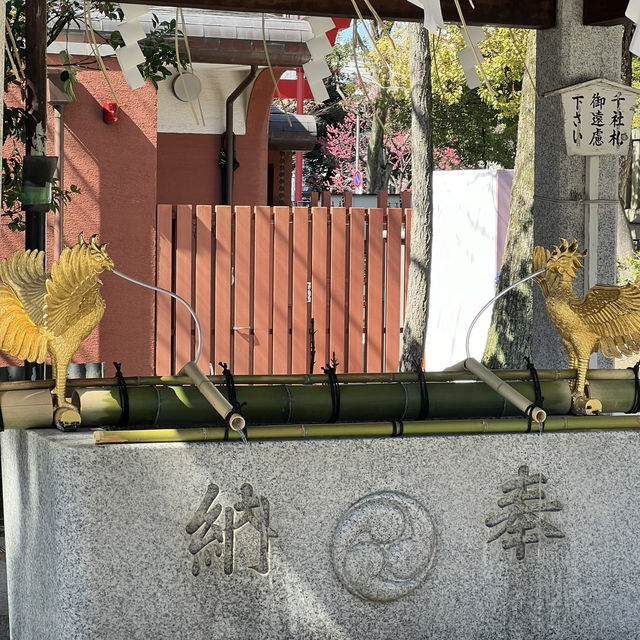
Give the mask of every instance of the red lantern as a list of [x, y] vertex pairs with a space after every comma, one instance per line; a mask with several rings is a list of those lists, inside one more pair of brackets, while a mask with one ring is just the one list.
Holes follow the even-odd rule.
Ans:
[[118, 118], [118, 104], [114, 101], [106, 101], [102, 103], [103, 111], [103, 119], [105, 123], [110, 124], [117, 122]]

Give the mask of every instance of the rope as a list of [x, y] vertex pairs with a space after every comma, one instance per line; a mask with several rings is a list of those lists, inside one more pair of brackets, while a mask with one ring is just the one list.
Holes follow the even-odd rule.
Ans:
[[[525, 356], [525, 361], [532, 380], [534, 393], [534, 402], [527, 407], [524, 414], [528, 417], [527, 433], [531, 433], [533, 418], [533, 412], [536, 407], [543, 408], [544, 397], [542, 396], [540, 380], [539, 379], [538, 373], [534, 365], [529, 358]], [[541, 424], [541, 430], [544, 429], [544, 423]]]
[[[234, 378], [232, 373], [228, 367], [227, 363], [220, 362], [218, 363], [222, 368], [222, 373], [225, 379], [227, 391], [227, 398], [232, 407], [232, 408], [225, 417], [225, 435], [224, 439], [228, 441], [228, 437], [230, 426], [229, 422], [232, 415], [237, 414], [243, 415], [241, 409], [247, 402], [240, 403], [237, 398], [236, 389]], [[245, 426], [245, 436], [247, 433], [245, 424]]]
[[328, 376], [328, 383], [330, 387], [330, 391], [332, 404], [332, 410], [330, 419], [327, 421], [330, 423], [335, 423], [338, 419], [340, 411], [340, 389], [338, 379], [336, 373], [336, 369], [339, 363], [336, 361], [334, 353], [331, 364], [327, 364], [326, 367], [321, 367], [322, 371]]
[[113, 361], [115, 369], [115, 375], [117, 382], [120, 399], [121, 412], [120, 419], [117, 426], [120, 427], [127, 425], [129, 420], [129, 401], [126, 381], [121, 371], [121, 363]]
[[392, 437], [401, 436], [403, 436], [404, 430], [404, 425], [402, 420], [393, 420], [392, 423]]
[[634, 414], [640, 412], [640, 381], [639, 377], [640, 365], [640, 360], [632, 367], [628, 367], [628, 369], [632, 370], [634, 374], [634, 400], [630, 410], [626, 413], [630, 414]]
[[417, 371], [418, 379], [420, 386], [420, 411], [417, 420], [423, 420], [427, 418], [429, 413], [429, 398], [426, 380], [424, 372], [418, 362], [416, 361], [415, 365]]

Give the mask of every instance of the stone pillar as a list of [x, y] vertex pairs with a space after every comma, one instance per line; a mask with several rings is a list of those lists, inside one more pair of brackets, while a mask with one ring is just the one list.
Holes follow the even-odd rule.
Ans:
[[[577, 238], [582, 249], [586, 244], [584, 219], [585, 207], [582, 203], [570, 202], [585, 196], [585, 156], [567, 156], [564, 138], [563, 116], [560, 95], [544, 97], [544, 93], [599, 77], [621, 83], [622, 26], [590, 27], [582, 25], [582, 0], [558, 0], [557, 27], [539, 31], [537, 37], [537, 81], [538, 97], [535, 116], [534, 243], [548, 248], [558, 243], [560, 237]], [[567, 367], [566, 355], [555, 330], [547, 318], [544, 298], [535, 286], [534, 299], [532, 354], [536, 366], [543, 368]], [[597, 282], [611, 284], [615, 282], [616, 262], [616, 227], [617, 205], [598, 205], [599, 225], [599, 243], [597, 261]], [[599, 199], [616, 200], [618, 196], [618, 157], [603, 155], [600, 159], [599, 184]], [[583, 269], [574, 285], [578, 295], [583, 296]], [[599, 355], [598, 366], [611, 366], [611, 362]]]

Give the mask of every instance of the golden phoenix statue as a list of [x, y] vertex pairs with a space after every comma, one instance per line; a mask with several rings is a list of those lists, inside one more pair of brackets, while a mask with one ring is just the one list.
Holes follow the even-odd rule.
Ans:
[[585, 389], [588, 384], [586, 376], [590, 354], [600, 350], [607, 357], [627, 356], [640, 352], [640, 278], [624, 286], [594, 285], [581, 300], [573, 291], [573, 280], [576, 276], [576, 269], [582, 268], [581, 260], [587, 252], [579, 252], [576, 239], [571, 240], [561, 239], [560, 247], [554, 245], [551, 252], [540, 245], [534, 248], [533, 265], [534, 271], [545, 269], [536, 279], [546, 299], [548, 316], [555, 327], [568, 354], [568, 367], [577, 369], [577, 378], [572, 384], [572, 411], [577, 414], [594, 413], [601, 410], [601, 403], [597, 400], [588, 398]]
[[52, 391], [56, 405], [55, 422], [64, 429], [80, 423], [80, 416], [76, 408], [65, 400], [67, 366], [80, 345], [102, 318], [106, 305], [100, 294], [101, 282], [96, 275], [107, 269], [115, 267], [106, 250], [106, 245], [97, 245], [97, 234], [87, 242], [81, 233], [75, 246], [63, 248], [58, 262], [53, 263], [50, 274], [46, 274], [44, 268], [45, 252], [36, 250], [17, 252], [0, 263], [0, 349], [15, 357], [32, 362], [44, 363], [49, 352], [56, 386]]

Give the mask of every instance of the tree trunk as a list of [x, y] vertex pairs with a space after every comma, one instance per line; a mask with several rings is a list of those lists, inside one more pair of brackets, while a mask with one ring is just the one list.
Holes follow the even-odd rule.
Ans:
[[[502, 265], [497, 286], [498, 293], [531, 273], [531, 263], [533, 248], [533, 222], [535, 106], [536, 96], [535, 88], [525, 70], [522, 89], [514, 175], [511, 198], [510, 214]], [[483, 360], [489, 368], [521, 368], [524, 364], [524, 358], [531, 356], [531, 343], [533, 304], [533, 282], [529, 281], [507, 293], [495, 303]], [[532, 31], [529, 36], [526, 58], [526, 66], [535, 80], [536, 32]]]
[[[631, 86], [632, 82], [632, 57], [629, 48], [635, 27], [632, 23], [625, 23], [624, 28], [622, 50], [621, 83]], [[628, 183], [630, 179], [633, 160], [633, 142], [629, 146], [628, 153], [620, 158], [619, 196], [623, 206], [626, 202], [627, 196]]]
[[[375, 70], [377, 93], [374, 100], [370, 134], [367, 147], [366, 175], [367, 179], [366, 186], [369, 193], [387, 190], [391, 169], [388, 165], [384, 143], [385, 130], [390, 104], [393, 99], [392, 94], [388, 86], [390, 80], [388, 70], [382, 61], [378, 61]], [[370, 21], [369, 27], [375, 41], [379, 41], [383, 34], [377, 21]], [[388, 22], [386, 28], [391, 29], [392, 23]]]
[[[367, 178], [367, 192], [372, 193], [387, 190], [390, 172], [387, 168], [387, 163], [384, 145], [384, 127], [386, 122], [390, 99], [390, 91], [383, 86], [379, 86], [375, 101], [367, 152], [367, 164], [366, 168]], [[382, 73], [378, 78], [380, 84], [384, 84]]]
[[403, 340], [400, 358], [400, 371], [408, 371], [422, 365], [426, 336], [430, 279], [433, 207], [432, 196], [433, 148], [432, 129], [432, 91], [430, 70], [431, 62], [428, 44], [428, 33], [420, 23], [411, 23], [409, 27], [410, 41], [410, 76], [413, 80], [411, 88], [412, 112], [412, 128], [411, 132], [413, 177], [411, 229], [410, 234], [410, 260]]

